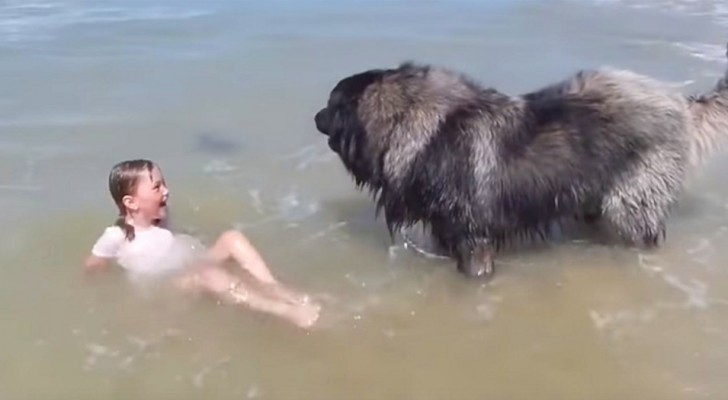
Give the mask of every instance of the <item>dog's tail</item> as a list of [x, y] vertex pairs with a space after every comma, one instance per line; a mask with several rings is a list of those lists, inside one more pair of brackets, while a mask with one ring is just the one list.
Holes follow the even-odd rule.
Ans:
[[[693, 96], [689, 98], [689, 108], [692, 118], [692, 124], [690, 132], [692, 138], [690, 155], [692, 165], [698, 165], [705, 161], [711, 154], [724, 148], [728, 145], [728, 69], [723, 77], [717, 82], [712, 90], [699, 96]], [[725, 51], [728, 59], [728, 44]]]

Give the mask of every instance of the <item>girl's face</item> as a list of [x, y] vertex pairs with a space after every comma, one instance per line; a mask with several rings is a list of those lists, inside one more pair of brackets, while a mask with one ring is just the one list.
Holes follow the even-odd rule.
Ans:
[[152, 223], [156, 221], [163, 221], [167, 216], [167, 200], [169, 195], [169, 191], [163, 176], [159, 168], [155, 166], [150, 173], [143, 172], [139, 175], [135, 194], [125, 196], [123, 200], [131, 215], [137, 218], [141, 218], [144, 223]]

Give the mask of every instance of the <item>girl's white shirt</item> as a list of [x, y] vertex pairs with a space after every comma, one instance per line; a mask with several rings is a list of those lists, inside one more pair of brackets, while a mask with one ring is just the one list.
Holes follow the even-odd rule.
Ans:
[[201, 245], [198, 241], [186, 235], [175, 235], [168, 229], [157, 226], [151, 226], [147, 228], [135, 228], [135, 238], [130, 241], [126, 239], [124, 232], [119, 226], [108, 226], [97, 240], [91, 251], [94, 256], [113, 259], [133, 277], [138, 278], [149, 278], [162, 276], [182, 269], [189, 264], [194, 253], [200, 249]]

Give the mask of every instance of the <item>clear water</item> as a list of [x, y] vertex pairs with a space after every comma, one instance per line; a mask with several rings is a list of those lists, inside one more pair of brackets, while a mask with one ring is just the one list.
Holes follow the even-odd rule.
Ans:
[[[645, 253], [598, 240], [589, 232], [576, 232], [560, 241], [503, 255], [492, 285], [462, 280], [448, 260], [426, 258], [390, 239], [367, 194], [358, 192], [313, 125], [313, 114], [323, 105], [334, 82], [352, 72], [414, 60], [450, 66], [511, 94], [558, 80], [580, 68], [608, 64], [632, 69], [672, 82], [687, 93], [709, 87], [724, 68], [724, 42], [728, 36], [728, 8], [719, 1], [386, 1], [152, 2], [132, 0], [38, 1], [4, 0], [0, 5], [0, 219], [4, 226], [0, 234], [0, 399], [158, 399], [162, 398], [261, 399], [536, 399], [721, 399], [727, 396], [728, 345], [728, 189], [723, 185], [728, 158], [719, 155], [695, 177], [670, 222], [667, 243], [657, 251]], [[143, 156], [160, 162], [171, 187], [175, 222], [207, 241], [226, 228], [243, 229], [282, 280], [304, 290], [331, 295], [318, 329], [306, 334], [272, 318], [170, 293], [148, 293], [134, 288], [117, 272], [93, 278], [83, 277], [80, 266], [92, 243], [116, 213], [106, 190], [106, 176], [113, 162]]]

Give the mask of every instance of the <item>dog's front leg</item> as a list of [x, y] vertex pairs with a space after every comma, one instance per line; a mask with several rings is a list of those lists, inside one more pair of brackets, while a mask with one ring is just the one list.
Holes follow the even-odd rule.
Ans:
[[474, 245], [470, 244], [460, 244], [456, 252], [457, 268], [463, 274], [471, 278], [490, 279], [495, 272], [494, 265], [495, 250], [487, 241], [483, 240]]

